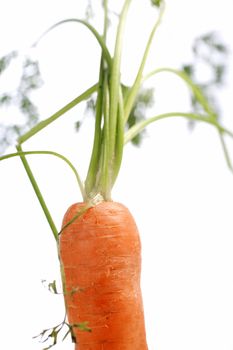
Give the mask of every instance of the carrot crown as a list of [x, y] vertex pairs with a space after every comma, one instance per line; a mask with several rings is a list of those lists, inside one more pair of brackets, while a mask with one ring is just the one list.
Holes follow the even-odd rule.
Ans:
[[[85, 184], [85, 190], [87, 197], [91, 198], [97, 194], [100, 194], [104, 200], [111, 200], [111, 190], [116, 180], [121, 164], [123, 152], [126, 127], [126, 124], [138, 94], [142, 79], [143, 68], [144, 68], [153, 36], [161, 20], [163, 14], [164, 6], [162, 6], [158, 18], [150, 36], [138, 73], [133, 85], [125, 95], [120, 79], [120, 69], [121, 63], [122, 45], [124, 34], [124, 29], [127, 15], [131, 0], [125, 2], [119, 18], [119, 22], [116, 37], [113, 57], [110, 56], [107, 49], [103, 50], [101, 58], [98, 87], [98, 92], [96, 109], [95, 130], [93, 149], [89, 168]], [[105, 1], [105, 20], [102, 47], [105, 47], [107, 30], [107, 1]]]
[[[159, 14], [151, 33], [135, 80], [131, 88], [129, 88], [125, 94], [120, 78], [121, 58], [125, 24], [128, 11], [132, 0], [125, 0], [120, 16], [116, 35], [114, 53], [111, 55], [106, 45], [108, 21], [108, 0], [103, 1], [104, 13], [104, 24], [103, 33], [101, 34], [89, 23], [84, 20], [73, 18], [60, 21], [48, 29], [39, 39], [34, 45], [38, 43], [44, 35], [53, 29], [62, 24], [70, 22], [76, 22], [85, 26], [90, 30], [97, 40], [102, 50], [99, 72], [99, 79], [97, 83], [48, 119], [44, 120], [38, 124], [28, 132], [19, 138], [17, 149], [22, 157], [22, 150], [21, 145], [27, 140], [80, 102], [88, 98], [93, 92], [97, 92], [97, 98], [95, 112], [95, 127], [93, 147], [86, 179], [83, 183], [76, 172], [76, 175], [85, 202], [93, 201], [97, 198], [101, 200], [111, 200], [111, 191], [120, 169], [122, 159], [124, 144], [141, 131], [140, 128], [130, 135], [131, 130], [127, 129], [127, 122], [132, 109], [135, 103], [143, 78], [143, 71], [149, 51], [155, 32], [161, 21], [164, 10], [164, 3], [161, 1]], [[67, 159], [62, 158], [68, 163]], [[61, 155], [55, 155], [61, 157]]]

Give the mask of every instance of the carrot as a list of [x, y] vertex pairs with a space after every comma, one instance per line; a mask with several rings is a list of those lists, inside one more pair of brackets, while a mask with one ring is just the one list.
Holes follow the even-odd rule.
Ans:
[[[92, 332], [87, 332], [73, 328], [77, 342], [75, 350], [147, 350], [142, 299], [140, 285], [141, 259], [141, 247], [138, 230], [134, 220], [127, 208], [121, 204], [109, 201], [104, 201], [89, 209], [81, 216], [62, 231], [60, 239], [60, 255], [64, 273], [66, 308], [70, 325], [87, 322]], [[63, 226], [68, 224], [84, 205], [82, 202], [71, 206], [64, 217]]]
[[[98, 82], [51, 116], [38, 124], [19, 138], [16, 153], [0, 157], [0, 160], [16, 156], [20, 157], [55, 238], [59, 256], [66, 312], [68, 317], [68, 324], [65, 317], [62, 323], [39, 333], [43, 342], [53, 339], [53, 343], [44, 349], [49, 349], [57, 343], [58, 335], [65, 325], [68, 329], [62, 339], [71, 333], [72, 338], [75, 342], [75, 350], [148, 350], [140, 285], [141, 261], [141, 248], [139, 234], [134, 220], [127, 208], [120, 204], [112, 201], [111, 193], [121, 167], [124, 147], [148, 125], [159, 120], [178, 116], [210, 124], [218, 130], [226, 159], [229, 166], [233, 170], [223, 135], [233, 137], [233, 133], [221, 125], [218, 121], [217, 114], [211, 106], [200, 88], [183, 72], [167, 68], [159, 68], [144, 76], [144, 69], [153, 37], [161, 21], [164, 11], [164, 0], [154, 1], [155, 5], [160, 7], [159, 15], [150, 35], [135, 79], [131, 87], [127, 87], [121, 83], [121, 58], [124, 28], [128, 10], [132, 0], [125, 0], [119, 18], [113, 57], [107, 47], [108, 11], [108, 0], [104, 0], [104, 29], [102, 35], [86, 21], [73, 18], [58, 22], [51, 29], [68, 22], [75, 22], [85, 25], [94, 35], [101, 47], [102, 53], [101, 57]], [[85, 181], [82, 182], [77, 170], [69, 160], [57, 152], [45, 151], [22, 151], [22, 144], [76, 105], [91, 96], [95, 92], [97, 93], [95, 109], [95, 126], [92, 151]], [[64, 160], [75, 174], [83, 199], [82, 203], [73, 204], [64, 216], [60, 236], [26, 158], [29, 154], [51, 154]], [[168, 112], [137, 121], [132, 124], [130, 118], [137, 103], [141, 85], [146, 79], [161, 72], [169, 72], [174, 73], [186, 83], [202, 109], [202, 113]]]

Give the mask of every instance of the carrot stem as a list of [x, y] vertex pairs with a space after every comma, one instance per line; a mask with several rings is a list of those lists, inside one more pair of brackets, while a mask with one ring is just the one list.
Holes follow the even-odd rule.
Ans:
[[[30, 167], [28, 163], [24, 154], [21, 154], [20, 157], [26, 172], [34, 190], [41, 206], [49, 225], [51, 229], [56, 242], [58, 242], [58, 231], [57, 229], [50, 213], [44, 199], [37, 183]], [[17, 145], [16, 148], [18, 152], [23, 152], [22, 149], [21, 145]]]
[[19, 151], [19, 152], [8, 154], [0, 157], [0, 161], [3, 160], [18, 156], [25, 155], [52, 155], [57, 157], [61, 159], [67, 163], [73, 172], [75, 176], [79, 186], [83, 199], [84, 201], [86, 197], [86, 196], [84, 187], [80, 177], [75, 167], [74, 166], [67, 158], [60, 154], [56, 152], [50, 151]]
[[185, 72], [173, 68], [163, 67], [154, 70], [146, 75], [143, 79], [143, 82], [155, 75], [162, 72], [166, 72], [171, 73], [176, 75], [184, 81], [191, 89], [194, 95], [200, 104], [207, 113], [215, 118], [217, 118], [217, 116], [215, 112], [208, 102], [206, 98], [203, 94], [201, 90], [190, 78]]
[[111, 77], [110, 84], [110, 112], [109, 135], [109, 168], [112, 173], [111, 176], [111, 187], [113, 184], [113, 178], [115, 155], [115, 150], [117, 130], [117, 120], [119, 101], [120, 72], [121, 57], [122, 51], [123, 34], [128, 10], [131, 2], [131, 0], [125, 0], [123, 8], [120, 17], [118, 26], [116, 39], [115, 48], [113, 59], [111, 72], [110, 73]]
[[85, 190], [88, 196], [91, 197], [96, 195], [98, 178], [97, 178], [99, 174], [98, 169], [99, 171], [99, 166], [101, 154], [101, 144], [102, 134], [101, 125], [102, 121], [103, 89], [103, 83], [104, 75], [103, 68], [104, 64], [103, 57], [101, 57], [98, 90], [98, 94], [97, 98], [96, 107], [95, 124], [94, 139], [92, 151], [91, 158], [87, 175], [85, 183]]
[[23, 143], [33, 136], [53, 122], [68, 111], [74, 107], [79, 103], [85, 100], [91, 96], [97, 89], [99, 84], [95, 84], [73, 100], [59, 110], [47, 119], [43, 120], [26, 133], [20, 137], [19, 136], [18, 143], [21, 144]]
[[61, 230], [58, 234], [59, 235], [61, 234], [64, 229], [65, 229], [76, 220], [90, 208], [94, 205], [92, 203], [90, 200], [86, 205], [77, 212], [68, 223], [63, 226]]
[[181, 117], [197, 121], [205, 122], [214, 126], [222, 133], [224, 133], [233, 138], [233, 133], [227, 129], [223, 127], [213, 118], [207, 115], [207, 116], [199, 114], [192, 113], [176, 112], [169, 112], [171, 113], [166, 113], [157, 115], [151, 118], [139, 122], [132, 127], [125, 133], [125, 137], [124, 142], [127, 143], [143, 130], [144, 128], [150, 124], [159, 120], [174, 117]]
[[222, 147], [226, 162], [231, 172], [233, 172], [233, 168], [231, 160], [229, 154], [225, 141], [223, 135], [224, 132], [223, 131], [219, 131], [220, 142], [221, 142]]
[[111, 66], [112, 62], [112, 59], [108, 49], [103, 39], [96, 29], [89, 23], [86, 21], [81, 19], [75, 18], [70, 18], [58, 22], [53, 25], [42, 34], [39, 39], [35, 42], [33, 46], [36, 46], [42, 38], [50, 32], [50, 31], [59, 26], [66, 23], [74, 22], [82, 24], [88, 28], [90, 30], [97, 40], [102, 50], [103, 55], [105, 58], [109, 66]]
[[120, 169], [123, 155], [124, 141], [124, 107], [123, 94], [121, 86], [120, 85], [119, 92], [119, 105], [117, 123], [116, 137], [115, 154], [114, 172], [113, 177], [113, 185], [115, 182]]
[[109, 168], [109, 130], [110, 108], [110, 99], [109, 94], [108, 77], [107, 73], [105, 73], [104, 82], [104, 86], [103, 107], [104, 120], [103, 133], [104, 140], [103, 147], [103, 155], [102, 159], [101, 170], [100, 189], [102, 192], [103, 197], [107, 200], [111, 200], [111, 182]]
[[124, 118], [126, 123], [128, 119], [133, 106], [142, 82], [142, 77], [144, 69], [151, 46], [155, 33], [159, 26], [163, 17], [165, 9], [165, 4], [164, 1], [161, 5], [161, 9], [159, 15], [159, 16], [152, 30], [148, 40], [142, 60], [135, 80], [133, 85], [130, 90], [129, 90], [125, 100], [125, 114]]

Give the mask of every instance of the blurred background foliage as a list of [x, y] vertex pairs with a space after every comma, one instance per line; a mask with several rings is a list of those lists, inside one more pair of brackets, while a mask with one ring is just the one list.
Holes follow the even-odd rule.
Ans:
[[[193, 82], [199, 86], [212, 107], [220, 117], [221, 112], [221, 108], [219, 104], [217, 96], [220, 88], [224, 86], [227, 69], [227, 62], [229, 51], [226, 45], [217, 32], [211, 32], [202, 35], [194, 40], [192, 50], [193, 54], [193, 58], [192, 62], [187, 63], [182, 66], [182, 70], [191, 78]], [[192, 106], [195, 112], [200, 112], [200, 106], [193, 96], [190, 96]]]

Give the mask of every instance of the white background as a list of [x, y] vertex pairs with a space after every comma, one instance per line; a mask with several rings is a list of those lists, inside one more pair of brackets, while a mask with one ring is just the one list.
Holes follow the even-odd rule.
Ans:
[[[142, 284], [149, 350], [233, 350], [233, 344], [233, 177], [226, 165], [217, 132], [208, 125], [198, 124], [191, 133], [185, 120], [177, 119], [159, 122], [149, 127], [145, 140], [140, 148], [126, 147], [121, 173], [113, 193], [113, 199], [122, 202], [129, 207], [137, 222], [141, 235], [143, 254]], [[41, 283], [42, 278], [51, 281], [59, 278], [59, 269], [54, 241], [19, 159], [1, 162], [0, 201], [0, 273], [1, 277], [0, 300], [0, 348], [7, 350], [15, 349], [38, 350], [44, 347], [31, 338], [44, 329], [55, 325], [61, 321], [64, 313], [62, 297], [52, 295]], [[97, 81], [99, 49], [91, 35], [78, 24], [66, 24], [47, 36], [33, 53], [41, 61], [41, 70], [45, 83], [42, 89], [35, 96], [42, 118], [46, 118]], [[181, 64], [191, 61], [191, 47], [194, 38], [203, 33], [214, 30], [219, 31], [227, 44], [231, 44], [232, 1], [226, 0], [219, 1], [204, 0], [191, 1], [183, 0], [169, 1], [163, 23], [156, 36], [148, 62], [147, 71], [164, 65], [179, 68]], [[39, 35], [53, 23], [64, 18], [83, 16], [84, 1], [49, 1], [9, 0], [2, 3], [0, 15], [0, 30], [1, 36], [0, 53], [4, 54], [15, 48], [26, 50]], [[83, 113], [84, 107], [80, 106], [63, 117], [47, 129], [26, 143], [25, 149], [40, 150], [49, 149], [63, 153], [76, 165], [82, 176], [85, 175], [91, 143], [92, 131], [92, 121], [87, 119], [79, 135], [74, 132], [74, 123]], [[69, 204], [81, 199], [73, 174], [60, 160], [45, 156], [36, 156], [29, 159], [58, 228]], [[131, 7], [125, 40], [122, 75], [124, 81], [131, 83], [136, 72], [147, 35], [156, 15], [142, 0], [135, 0]], [[151, 81], [156, 87], [156, 103], [153, 113], [189, 110], [189, 97], [186, 86], [176, 78], [166, 75]], [[225, 86], [220, 95], [224, 125], [233, 130], [232, 111], [232, 57]], [[57, 346], [56, 349], [74, 349], [73, 345], [68, 341]], [[4, 84], [0, 85], [1, 90], [12, 85], [11, 80], [5, 78]], [[229, 140], [230, 151], [233, 157], [233, 141]], [[12, 75], [19, 73], [16, 65]], [[118, 1], [117, 11], [123, 1]]]

